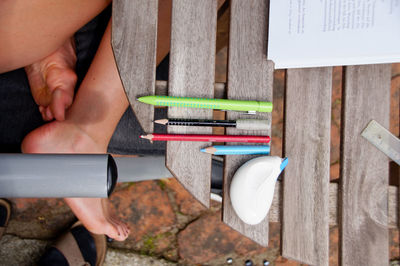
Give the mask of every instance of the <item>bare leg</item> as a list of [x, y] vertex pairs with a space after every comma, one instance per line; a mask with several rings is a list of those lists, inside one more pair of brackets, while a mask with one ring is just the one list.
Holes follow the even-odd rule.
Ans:
[[[39, 128], [29, 134], [23, 141], [22, 148], [24, 152], [41, 153], [61, 152], [66, 153], [104, 153], [114, 130], [123, 113], [128, 106], [128, 102], [121, 84], [113, 56], [110, 43], [110, 25], [106, 31], [99, 49], [86, 77], [79, 90], [75, 100], [65, 117], [65, 121], [54, 121]], [[103, 199], [70, 198], [65, 200], [77, 216], [89, 230], [95, 233], [103, 233], [118, 240], [126, 239], [129, 229], [110, 214], [107, 201]], [[163, 31], [168, 33], [159, 35], [158, 44], [157, 64], [161, 61], [169, 50], [169, 25], [167, 25]], [[171, 2], [167, 0], [162, 2], [166, 5], [159, 10], [159, 21], [168, 22]]]
[[34, 1], [24, 0], [1, 0], [0, 5], [0, 73], [24, 67], [28, 77], [33, 97], [38, 106], [44, 120], [49, 121], [54, 118], [60, 121], [64, 120], [65, 111], [72, 103], [76, 79], [75, 68], [76, 58], [72, 36], [75, 32], [99, 13], [109, 4], [112, 0], [89, 0], [85, 1], [75, 0], [54, 1], [50, 0], [38, 0]]
[[[33, 131], [27, 135], [22, 144], [22, 151], [30, 153], [105, 153], [111, 137], [120, 118], [128, 106], [128, 102], [117, 71], [111, 47], [111, 28], [109, 23], [96, 55], [70, 109], [66, 113], [65, 121], [53, 121]], [[126, 225], [114, 218], [109, 212], [107, 200], [103, 199], [71, 198], [65, 200], [76, 215], [89, 230], [94, 233], [103, 233], [117, 240], [123, 240], [127, 237], [129, 230]]]
[[0, 0], [0, 73], [5, 72], [26, 66], [43, 59], [53, 53], [65, 43], [80, 28], [102, 11], [112, 0], [66, 0], [62, 1], [44, 0]]

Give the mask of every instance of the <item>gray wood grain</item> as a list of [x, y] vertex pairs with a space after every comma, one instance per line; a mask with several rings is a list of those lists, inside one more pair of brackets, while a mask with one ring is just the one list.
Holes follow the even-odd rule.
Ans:
[[124, 88], [129, 100], [131, 107], [135, 114], [144, 131], [149, 133], [153, 131], [154, 107], [137, 101], [136, 99], [141, 96], [153, 95], [155, 91], [156, 47], [157, 29], [158, 0], [113, 0], [112, 33], [112, 46], [117, 66]]
[[[400, 191], [397, 186], [388, 186], [388, 228], [399, 228], [398, 223], [398, 192]], [[338, 189], [338, 183], [330, 183], [329, 188], [329, 226], [338, 226], [338, 198], [339, 194]], [[281, 222], [282, 202], [282, 191], [281, 187], [282, 187], [281, 181], [277, 181], [275, 188], [275, 191], [273, 201], [269, 213], [269, 222]]]
[[388, 158], [360, 135], [369, 121], [373, 119], [388, 129], [389, 123], [391, 65], [366, 65], [346, 67], [343, 99], [344, 117], [342, 118], [343, 128], [341, 153], [341, 221], [342, 225], [341, 250], [341, 259], [342, 265], [387, 265], [389, 260], [388, 249], [387, 209], [388, 169]]
[[388, 228], [399, 228], [399, 212], [398, 214], [399, 208], [399, 191], [398, 187], [394, 186], [389, 186], [388, 191]]
[[[158, 80], [156, 81], [156, 85], [155, 94], [158, 95], [168, 95], [168, 82], [166, 81]], [[215, 83], [214, 86], [214, 98], [225, 98], [226, 83]]]
[[284, 143], [285, 157], [289, 157], [289, 163], [284, 172], [283, 183], [283, 223], [282, 256], [313, 265], [329, 265], [329, 192], [330, 158], [330, 132], [331, 110], [332, 68], [309, 68], [307, 69], [291, 69], [287, 71], [287, 83], [285, 105], [285, 120]]
[[[193, 0], [189, 1], [173, 1], [170, 61], [169, 88], [169, 96], [175, 96], [213, 98], [215, 69], [215, 51], [217, 8], [217, 1], [202, 1]], [[201, 148], [208, 146], [212, 143], [196, 142], [167, 142], [167, 148], [166, 165], [173, 174], [191, 194], [205, 206], [209, 207], [211, 175], [211, 156], [200, 152]], [[168, 118], [189, 118], [212, 119], [212, 110], [208, 109], [180, 108], [169, 107], [168, 112]], [[189, 134], [212, 134], [212, 128], [168, 126], [168, 133]]]
[[[228, 68], [228, 82], [227, 97], [231, 99], [267, 101], [272, 101], [272, 95], [273, 73], [274, 67], [272, 61], [267, 61], [266, 55], [267, 43], [268, 11], [269, 1], [261, 0], [241, 1], [243, 0], [233, 0], [231, 3], [231, 11]], [[236, 214], [231, 204], [229, 194], [229, 190], [232, 177], [238, 168], [245, 162], [252, 158], [252, 156], [226, 156], [224, 170], [223, 221], [229, 226], [263, 246], [268, 246], [268, 216], [260, 223], [256, 225], [249, 225], [244, 223]], [[233, 128], [228, 128], [227, 134], [237, 135], [239, 134], [270, 135], [270, 130], [266, 131], [238, 131]], [[227, 112], [227, 119], [249, 118], [248, 115], [237, 112]], [[271, 113], [259, 113], [251, 118], [267, 119], [271, 118]]]

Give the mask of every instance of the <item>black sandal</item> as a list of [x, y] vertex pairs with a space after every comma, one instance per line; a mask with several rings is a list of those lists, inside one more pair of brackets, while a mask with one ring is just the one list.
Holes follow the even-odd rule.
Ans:
[[98, 235], [90, 233], [82, 224], [79, 221], [73, 225], [69, 231], [57, 239], [56, 243], [49, 249], [46, 252], [41, 258], [38, 265], [62, 265], [77, 266], [90, 265], [92, 266], [103, 265], [106, 253], [106, 247], [107, 247], [105, 235]]
[[1, 239], [5, 231], [9, 221], [11, 213], [11, 206], [6, 200], [2, 199], [0, 199], [0, 239]]

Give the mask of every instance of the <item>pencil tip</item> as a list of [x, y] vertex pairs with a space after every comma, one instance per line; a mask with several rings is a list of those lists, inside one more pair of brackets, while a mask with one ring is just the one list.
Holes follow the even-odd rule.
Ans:
[[149, 135], [141, 135], [140, 138], [147, 139], [151, 141], [153, 137], [153, 135], [151, 134], [147, 134]]
[[201, 151], [206, 153], [213, 154], [214, 154], [216, 150], [213, 146], [209, 146], [211, 147], [208, 147], [201, 149]]
[[168, 119], [158, 119], [160, 120], [155, 120], [154, 123], [165, 125], [168, 123]]

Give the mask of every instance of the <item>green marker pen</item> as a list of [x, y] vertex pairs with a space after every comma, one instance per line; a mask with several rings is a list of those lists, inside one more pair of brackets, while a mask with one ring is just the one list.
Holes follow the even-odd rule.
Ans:
[[183, 107], [196, 108], [216, 109], [223, 110], [242, 111], [249, 112], [272, 112], [273, 106], [271, 102], [252, 101], [240, 100], [219, 99], [199, 98], [184, 97], [162, 96], [146, 96], [138, 98], [139, 101], [148, 104], [159, 106]]

